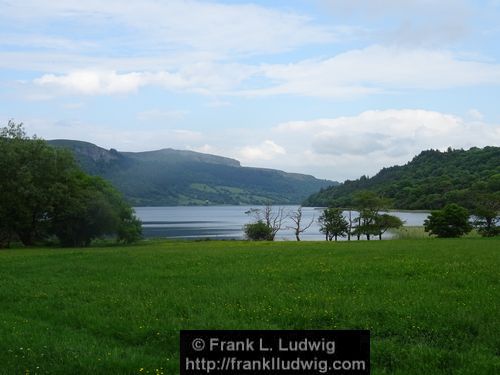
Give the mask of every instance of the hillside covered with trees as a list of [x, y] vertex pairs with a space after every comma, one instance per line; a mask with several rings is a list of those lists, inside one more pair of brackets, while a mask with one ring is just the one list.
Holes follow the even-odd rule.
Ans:
[[[348, 180], [337, 186], [323, 189], [307, 198], [303, 205], [310, 206], [353, 207], [356, 194], [362, 191], [369, 191], [390, 200], [392, 207], [400, 209], [439, 209], [448, 204], [454, 203], [473, 209], [480, 200], [492, 205], [498, 204], [500, 189], [500, 147], [473, 148], [467, 150], [455, 150], [449, 149], [445, 152], [434, 150], [423, 151], [406, 165], [384, 168], [374, 176], [370, 178], [364, 176], [354, 181]], [[500, 211], [500, 207], [491, 209]]]
[[289, 173], [277, 170], [258, 168], [242, 167], [237, 160], [218, 156], [194, 152], [169, 149], [145, 152], [120, 152], [113, 149], [107, 150], [90, 143], [70, 140], [49, 140], [50, 145], [70, 149], [81, 167], [89, 174], [100, 176], [109, 181], [121, 191], [133, 206], [204, 205], [229, 204], [233, 205], [246, 204], [298, 204], [315, 191], [338, 183], [326, 180], [320, 180], [308, 175]]

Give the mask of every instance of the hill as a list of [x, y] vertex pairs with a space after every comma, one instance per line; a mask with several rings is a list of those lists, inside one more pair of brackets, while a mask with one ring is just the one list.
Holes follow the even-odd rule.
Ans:
[[482, 148], [472, 148], [468, 150], [450, 150], [443, 152], [432, 150], [424, 151], [403, 166], [395, 166], [383, 169], [371, 178], [365, 176], [353, 181], [348, 180], [337, 186], [324, 189], [312, 195], [303, 204], [307, 206], [331, 206], [347, 207], [353, 205], [353, 195], [362, 190], [369, 190], [387, 198], [392, 199], [393, 207], [401, 209], [438, 209], [448, 203], [457, 203], [466, 205], [470, 190], [484, 185], [488, 189], [492, 191], [500, 191], [500, 147], [486, 147]]
[[87, 142], [68, 140], [51, 140], [49, 144], [70, 149], [81, 166], [87, 173], [100, 176], [112, 182], [134, 206], [188, 205], [245, 204], [298, 204], [309, 195], [318, 190], [337, 183], [332, 181], [316, 179], [312, 176], [285, 172], [271, 169], [244, 167], [236, 160], [197, 152], [166, 149], [144, 152], [120, 152], [114, 149], [107, 150]]

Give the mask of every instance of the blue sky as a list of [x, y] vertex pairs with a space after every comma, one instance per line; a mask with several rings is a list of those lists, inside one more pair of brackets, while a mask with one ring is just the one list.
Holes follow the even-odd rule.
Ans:
[[337, 180], [375, 174], [381, 167], [405, 163], [424, 149], [466, 148], [500, 144], [500, 1], [431, 0], [370, 0], [252, 1], [68, 0], [0, 0], [0, 120], [3, 125], [10, 119], [24, 123], [29, 132], [46, 139], [65, 138], [89, 141], [101, 146], [126, 151], [139, 151], [166, 148], [187, 149], [233, 157], [244, 165], [275, 168]]

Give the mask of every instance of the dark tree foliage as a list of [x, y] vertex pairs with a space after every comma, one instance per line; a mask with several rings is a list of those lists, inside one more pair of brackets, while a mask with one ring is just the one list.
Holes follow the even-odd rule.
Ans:
[[358, 211], [357, 224], [354, 228], [352, 234], [356, 235], [359, 241], [361, 235], [365, 235], [367, 240], [370, 240], [372, 235], [379, 235], [381, 238], [381, 229], [377, 221], [380, 223], [380, 211], [385, 210], [390, 206], [390, 200], [381, 197], [370, 191], [358, 191], [354, 196], [353, 200], [354, 206]]
[[500, 235], [500, 228], [498, 224], [500, 223], [500, 174], [497, 174], [490, 177], [487, 181], [476, 183], [471, 190], [468, 195], [467, 207], [469, 208], [474, 217], [473, 224], [474, 226], [482, 236], [490, 237]]
[[448, 204], [441, 210], [432, 212], [425, 221], [424, 224], [425, 231], [440, 238], [455, 237], [459, 237], [470, 232], [472, 228], [469, 222], [469, 214], [467, 209], [456, 204]]
[[387, 230], [392, 229], [397, 229], [402, 227], [404, 223], [401, 219], [396, 216], [387, 214], [380, 214], [376, 216], [373, 224], [374, 230], [374, 234], [378, 235], [380, 241], [382, 240], [382, 236]]
[[324, 234], [327, 241], [332, 241], [333, 239], [337, 242], [338, 237], [343, 237], [347, 235], [349, 230], [349, 225], [348, 221], [344, 218], [342, 209], [337, 208], [325, 208], [317, 220], [320, 226], [320, 231]]
[[57, 235], [62, 245], [73, 246], [87, 246], [93, 238], [104, 235], [117, 235], [118, 239], [128, 243], [140, 235], [140, 225], [131, 208], [111, 185], [100, 178], [87, 176], [76, 165], [70, 152], [59, 148], [53, 148], [41, 139], [27, 137], [21, 125], [9, 120], [8, 125], [0, 130], [0, 208], [0, 247], [8, 247], [12, 240], [19, 240], [25, 245], [31, 245], [52, 235]]
[[[328, 188], [310, 196], [302, 205], [306, 206], [318, 206], [351, 207], [355, 206], [355, 196], [358, 191], [368, 190], [378, 195], [391, 199], [393, 207], [401, 209], [440, 209], [450, 203], [455, 203], [470, 209], [469, 197], [474, 185], [482, 182], [487, 183], [492, 176], [500, 174], [500, 147], [486, 147], [484, 148], [472, 148], [466, 151], [462, 150], [450, 150], [443, 152], [436, 150], [424, 151], [410, 162], [405, 165], [384, 168], [377, 174], [371, 178], [364, 176], [357, 180], [352, 181], [348, 180], [340, 185]], [[492, 187], [490, 192], [500, 192], [500, 186]]]
[[53, 222], [53, 231], [60, 240], [63, 246], [88, 246], [93, 239], [103, 236], [116, 235], [119, 242], [131, 243], [140, 238], [141, 230], [140, 221], [134, 216], [133, 211], [124, 201], [120, 193], [104, 180], [98, 177], [93, 177], [80, 173], [78, 177], [70, 182], [68, 195], [62, 200], [54, 213]]
[[261, 219], [259, 221], [245, 225], [244, 230], [247, 239], [255, 241], [272, 241], [274, 238], [272, 234], [272, 228], [265, 223]]

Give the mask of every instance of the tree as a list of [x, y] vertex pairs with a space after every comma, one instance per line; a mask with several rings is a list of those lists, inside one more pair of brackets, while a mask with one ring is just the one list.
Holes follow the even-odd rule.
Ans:
[[493, 193], [477, 193], [475, 197], [474, 204], [472, 210], [474, 217], [473, 224], [482, 236], [489, 237], [500, 235], [500, 228], [498, 224], [500, 221], [500, 192]]
[[476, 183], [469, 193], [468, 206], [474, 216], [473, 224], [482, 236], [489, 237], [500, 235], [500, 228], [498, 224], [500, 221], [500, 173], [492, 176], [486, 181]]
[[303, 217], [302, 210], [302, 206], [300, 206], [295, 212], [291, 212], [289, 215], [290, 218], [294, 224], [294, 225], [287, 228], [292, 229], [293, 229], [297, 241], [300, 241], [300, 234], [307, 230], [313, 223], [314, 221], [314, 215], [312, 218], [304, 227], [302, 221]]
[[102, 235], [118, 235], [118, 240], [129, 241], [140, 236], [140, 223], [133, 213], [132, 209], [112, 186], [100, 178], [88, 176], [79, 169], [69, 151], [59, 148], [53, 148], [41, 139], [27, 137], [21, 125], [9, 120], [8, 126], [0, 129], [0, 192], [0, 247], [8, 247], [12, 240], [18, 239], [25, 245], [31, 245], [51, 235], [57, 235], [62, 245], [87, 246], [93, 238]]
[[374, 227], [377, 233], [375, 233], [379, 236], [379, 240], [382, 240], [382, 236], [387, 230], [392, 229], [396, 229], [402, 227], [404, 223], [401, 219], [396, 216], [387, 214], [376, 215], [374, 223]]
[[333, 238], [337, 242], [337, 238], [345, 236], [348, 232], [349, 228], [349, 224], [345, 218], [344, 218], [342, 210], [338, 208], [326, 208], [322, 213], [318, 219], [318, 223], [320, 224], [320, 231], [325, 234], [325, 239], [328, 241], [332, 241]]
[[251, 215], [255, 218], [257, 224], [260, 220], [261, 221], [270, 228], [270, 235], [268, 239], [273, 242], [277, 233], [282, 227], [283, 223], [287, 216], [283, 207], [279, 207], [275, 209], [269, 204], [261, 209], [257, 209], [253, 208], [245, 213]]
[[53, 208], [58, 198], [63, 196], [60, 189], [64, 190], [65, 183], [77, 168], [70, 153], [65, 150], [52, 148], [41, 139], [27, 137], [23, 129], [22, 123], [17, 124], [11, 120], [8, 125], [0, 130], [0, 141], [2, 152], [0, 156], [0, 185], [2, 193], [1, 202], [1, 213], [4, 231], [9, 239], [16, 237], [25, 245], [33, 245], [35, 241], [46, 236]]
[[359, 241], [360, 236], [364, 234], [369, 241], [372, 235], [378, 235], [379, 231], [375, 222], [381, 210], [386, 210], [390, 203], [387, 199], [382, 198], [373, 192], [369, 191], [361, 191], [355, 194], [354, 200], [355, 206], [359, 213], [357, 226], [354, 228], [353, 232]]
[[470, 232], [472, 228], [469, 222], [469, 213], [466, 209], [456, 204], [448, 204], [441, 210], [433, 211], [424, 222], [424, 228], [426, 232], [429, 232], [429, 235], [435, 235], [442, 238], [449, 237], [459, 237]]
[[120, 221], [117, 230], [117, 241], [122, 243], [129, 244], [139, 241], [142, 237], [142, 222], [136, 217], [133, 209], [130, 206], [126, 205], [120, 210]]
[[267, 240], [271, 240], [272, 233], [272, 229], [265, 223], [261, 219], [259, 221], [245, 225], [244, 230], [247, 239], [257, 241]]
[[89, 245], [93, 239], [103, 236], [111, 236], [116, 234], [118, 241], [128, 243], [140, 239], [141, 233], [140, 221], [136, 218], [131, 207], [124, 201], [120, 193], [113, 188], [109, 183], [99, 177], [88, 176], [81, 173], [72, 181], [68, 194], [60, 206], [55, 209], [53, 221], [53, 231], [60, 240], [63, 246], [85, 247]]

